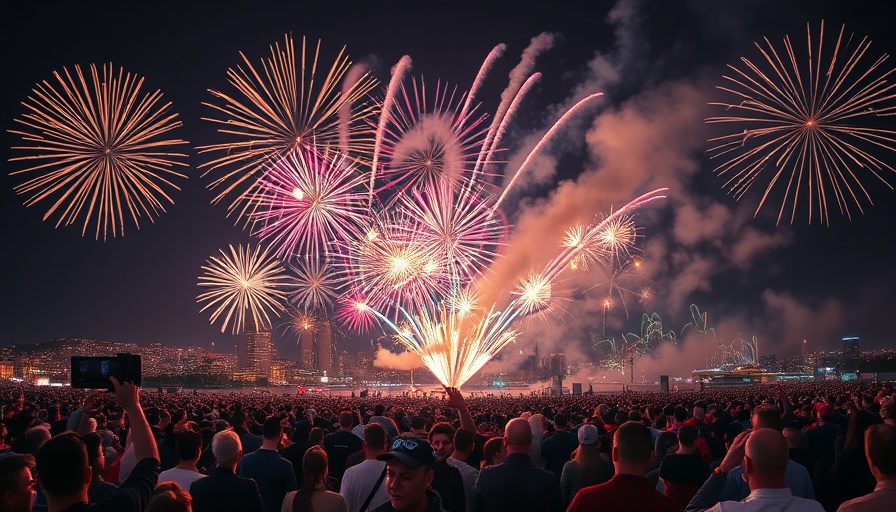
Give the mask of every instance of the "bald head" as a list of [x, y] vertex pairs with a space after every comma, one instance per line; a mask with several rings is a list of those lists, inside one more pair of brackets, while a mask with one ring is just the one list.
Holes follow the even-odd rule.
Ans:
[[749, 460], [749, 472], [763, 480], [776, 481], [783, 481], [787, 466], [789, 453], [786, 440], [781, 432], [773, 429], [762, 428], [752, 431], [746, 444], [746, 456]]
[[505, 444], [509, 447], [524, 447], [528, 449], [532, 442], [532, 430], [527, 420], [523, 418], [514, 418], [508, 422], [505, 428]]

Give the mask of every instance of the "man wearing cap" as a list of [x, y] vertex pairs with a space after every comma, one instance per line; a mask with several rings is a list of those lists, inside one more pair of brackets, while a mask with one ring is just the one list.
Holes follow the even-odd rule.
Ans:
[[561, 511], [563, 506], [558, 475], [535, 466], [529, 454], [533, 435], [528, 421], [523, 417], [510, 420], [505, 427], [505, 440], [507, 455], [502, 463], [486, 467], [481, 471], [475, 487], [474, 511], [512, 510], [517, 512], [526, 511]]
[[433, 467], [436, 462], [436, 456], [428, 442], [417, 437], [401, 436], [394, 440], [389, 451], [376, 457], [387, 463], [386, 486], [390, 501], [376, 508], [373, 512], [442, 512], [441, 500], [438, 494], [430, 489], [434, 476]]

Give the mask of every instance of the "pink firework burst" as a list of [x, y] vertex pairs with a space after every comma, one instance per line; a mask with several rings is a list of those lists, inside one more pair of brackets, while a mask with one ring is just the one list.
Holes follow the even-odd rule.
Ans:
[[364, 187], [365, 177], [346, 161], [344, 156], [327, 151], [296, 151], [273, 165], [256, 184], [247, 197], [252, 206], [247, 219], [253, 226], [253, 233], [273, 246], [278, 256], [307, 255], [319, 258], [326, 256], [335, 240], [352, 240], [361, 236], [360, 227], [368, 222], [367, 194]]
[[378, 191], [389, 190], [392, 197], [397, 198], [410, 188], [431, 185], [444, 180], [455, 186], [461, 185], [465, 173], [471, 172], [484, 141], [486, 130], [481, 126], [485, 116], [476, 117], [472, 109], [459, 114], [460, 107], [456, 89], [437, 83], [435, 94], [429, 99], [424, 83], [413, 80], [409, 91], [403, 82], [400, 86], [400, 97], [389, 110], [380, 115], [387, 116], [383, 131], [381, 148], [384, 164], [382, 168], [373, 170], [384, 180]]

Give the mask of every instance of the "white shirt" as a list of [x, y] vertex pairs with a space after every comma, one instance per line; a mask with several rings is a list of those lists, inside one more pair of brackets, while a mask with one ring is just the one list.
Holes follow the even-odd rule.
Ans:
[[789, 486], [781, 489], [759, 489], [752, 491], [750, 495], [742, 501], [726, 501], [718, 503], [709, 510], [713, 512], [816, 512], [824, 512], [822, 505], [816, 501], [799, 497], [793, 496]]
[[204, 477], [205, 475], [197, 471], [181, 469], [175, 467], [162, 472], [158, 476], [158, 484], [167, 481], [175, 481], [183, 489], [189, 494], [191, 484], [195, 481]]
[[469, 511], [475, 510], [474, 488], [479, 472], [465, 462], [461, 460], [450, 457], [445, 460], [448, 464], [458, 469], [462, 478], [465, 495], [466, 510]]
[[[340, 492], [347, 504], [349, 512], [363, 512], [359, 509], [364, 503], [386, 466], [384, 461], [369, 459], [354, 466], [347, 468], [341, 481]], [[370, 511], [390, 500], [386, 490], [384, 477], [382, 482], [366, 510]]]

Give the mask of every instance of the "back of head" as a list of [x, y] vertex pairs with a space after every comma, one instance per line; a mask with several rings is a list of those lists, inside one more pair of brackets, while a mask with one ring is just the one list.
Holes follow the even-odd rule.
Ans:
[[385, 410], [385, 406], [382, 404], [377, 404], [374, 409], [374, 415], [377, 416], [381, 416], [384, 414]]
[[376, 450], [385, 450], [387, 443], [387, 434], [385, 428], [377, 422], [368, 423], [364, 428], [364, 442], [368, 448]]
[[312, 488], [322, 479], [328, 468], [328, 458], [326, 453], [320, 446], [312, 446], [306, 450], [302, 460], [303, 482], [303, 488], [307, 487], [307, 484], [310, 483]]
[[626, 422], [617, 428], [614, 434], [614, 445], [616, 452], [619, 461], [635, 464], [648, 463], [650, 459], [653, 450], [652, 441], [652, 437], [649, 429], [642, 422]]
[[49, 496], [68, 496], [80, 492], [84, 489], [84, 473], [88, 465], [87, 451], [83, 442], [75, 433], [63, 433], [49, 440], [40, 447], [35, 456], [35, 460], [40, 473], [41, 486]]
[[566, 428], [568, 424], [568, 419], [566, 415], [562, 413], [555, 414], [554, 422], [555, 426], [561, 428]]
[[348, 429], [352, 428], [353, 424], [353, 414], [349, 411], [341, 411], [339, 418], [339, 426], [342, 428]]
[[279, 416], [272, 416], [274, 415], [266, 417], [264, 421], [263, 428], [263, 435], [265, 440], [278, 440], [282, 433], [282, 423]]
[[689, 447], [695, 445], [698, 434], [699, 433], [697, 427], [691, 426], [684, 426], [679, 429], [678, 434], [678, 440], [681, 445]]
[[174, 481], [168, 481], [159, 483], [148, 503], [144, 512], [191, 512], [191, 507], [192, 499], [190, 494]]
[[203, 441], [201, 434], [191, 431], [186, 431], [178, 434], [175, 445], [175, 449], [179, 460], [182, 461], [190, 460], [197, 456], [201, 449]]
[[242, 448], [239, 436], [232, 430], [224, 430], [214, 435], [212, 442], [212, 452], [219, 466], [230, 466], [235, 465], [238, 460]]
[[459, 452], [466, 452], [472, 450], [475, 442], [475, 434], [469, 430], [461, 429], [456, 429], [453, 440], [455, 449]]
[[100, 435], [95, 432], [90, 432], [80, 437], [84, 444], [88, 457], [88, 464], [92, 467], [94, 467], [98, 461], [99, 454], [102, 451], [103, 439]]
[[43, 444], [49, 440], [51, 436], [49, 429], [41, 426], [30, 427], [25, 433], [24, 440], [24, 449], [26, 453], [32, 454], [36, 454]]
[[779, 479], [783, 480], [789, 457], [789, 451], [786, 440], [781, 432], [773, 429], [761, 428], [751, 432], [746, 445], [746, 456], [751, 462], [753, 473], [768, 479]]
[[752, 423], [754, 429], [772, 429], [781, 432], [783, 428], [781, 412], [776, 407], [770, 406], [761, 406], [753, 409], [752, 414]]
[[867, 456], [871, 464], [882, 474], [891, 477], [896, 477], [896, 427], [885, 423], [880, 423], [870, 426], [865, 433], [865, 445]]
[[533, 435], [528, 421], [523, 418], [514, 418], [509, 421], [505, 428], [505, 442], [508, 447], [524, 447], [527, 451], [532, 442]]

